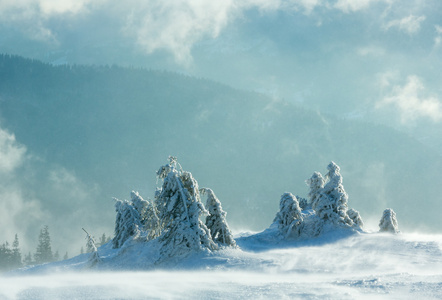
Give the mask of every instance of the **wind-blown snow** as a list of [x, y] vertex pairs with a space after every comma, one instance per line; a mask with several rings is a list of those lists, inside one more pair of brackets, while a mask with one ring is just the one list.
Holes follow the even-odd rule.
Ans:
[[158, 266], [149, 265], [149, 252], [154, 245], [143, 243], [135, 244], [124, 249], [125, 253], [117, 255], [119, 249], [111, 249], [110, 245], [99, 248], [100, 256], [104, 259], [115, 256], [104, 268], [92, 270], [88, 268], [88, 254], [84, 254], [66, 261], [36, 267], [7, 274], [0, 278], [0, 299], [243, 299], [247, 298], [282, 299], [302, 298], [358, 299], [388, 298], [403, 299], [434, 299], [442, 297], [442, 235], [425, 236], [409, 234], [357, 233], [342, 230], [327, 233], [318, 238], [292, 241], [277, 240], [270, 231], [255, 234], [245, 233], [236, 235], [236, 240], [240, 248], [227, 248], [211, 254], [202, 252]]

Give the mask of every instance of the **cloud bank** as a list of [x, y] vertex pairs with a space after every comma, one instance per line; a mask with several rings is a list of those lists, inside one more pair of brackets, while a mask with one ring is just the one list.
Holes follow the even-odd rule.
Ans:
[[[420, 118], [424, 118], [432, 120], [434, 122], [438, 122], [442, 120], [442, 103], [438, 97], [431, 95], [426, 95], [425, 91], [426, 91], [425, 87], [420, 78], [414, 75], [412, 75], [407, 77], [407, 82], [403, 85], [394, 85], [391, 89], [391, 93], [376, 104], [376, 108], [382, 108], [386, 106], [392, 106], [398, 110], [400, 114], [402, 123], [405, 124], [412, 121], [415, 121]], [[382, 84], [384, 86], [390, 86], [389, 77], [384, 77]]]
[[[0, 25], [8, 25], [20, 31], [30, 39], [47, 42], [57, 46], [60, 41], [60, 26], [70, 27], [78, 26], [77, 22], [88, 25], [88, 30], [100, 32], [108, 25], [116, 36], [129, 38], [134, 45], [147, 54], [163, 50], [172, 54], [176, 62], [183, 65], [187, 65], [192, 62], [192, 47], [199, 41], [206, 38], [211, 39], [215, 38], [230, 25], [239, 20], [243, 20], [246, 12], [252, 10], [258, 10], [261, 14], [277, 11], [293, 12], [301, 11], [308, 15], [318, 8], [333, 11], [341, 11], [348, 13], [359, 11], [368, 8], [375, 3], [391, 4], [394, 0], [363, 0], [357, 1], [341, 0], [337, 1], [315, 0], [292, 0], [288, 1], [276, 0], [232, 0], [218, 1], [198, 0], [194, 1], [188, 0], [140, 1], [130, 0], [123, 2], [104, 0], [93, 1], [89, 0], [69, 0], [65, 1], [47, 0], [1, 0], [0, 5]], [[410, 15], [411, 19], [407, 19], [390, 22], [387, 27], [397, 27], [414, 33], [419, 27], [421, 17], [416, 18]], [[98, 16], [105, 15], [113, 24], [106, 22], [94, 23]]]
[[[16, 233], [18, 235], [23, 255], [30, 251], [34, 251], [37, 244], [38, 231], [45, 225], [49, 225], [53, 243], [53, 250], [69, 251], [73, 248], [78, 251], [83, 243], [83, 235], [81, 231], [81, 226], [92, 227], [95, 217], [96, 211], [91, 210], [87, 203], [96, 197], [98, 187], [85, 184], [67, 169], [47, 163], [42, 167], [40, 159], [32, 155], [26, 146], [17, 141], [14, 134], [0, 128], [0, 229], [0, 245], [6, 241], [12, 242]], [[103, 228], [98, 227], [96, 234], [104, 233]], [[64, 220], [61, 228], [59, 221]]]
[[409, 16], [400, 19], [394, 20], [391, 21], [386, 24], [385, 29], [387, 30], [391, 28], [395, 28], [411, 35], [419, 32], [421, 28], [421, 23], [425, 21], [426, 17], [424, 15], [420, 16], [409, 15]]

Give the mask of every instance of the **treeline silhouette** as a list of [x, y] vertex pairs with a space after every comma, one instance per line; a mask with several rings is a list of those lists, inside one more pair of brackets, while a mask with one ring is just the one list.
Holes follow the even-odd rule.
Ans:
[[[57, 249], [54, 253], [52, 249], [52, 243], [48, 225], [45, 225], [40, 231], [38, 238], [38, 243], [34, 253], [29, 252], [26, 254], [22, 254], [18, 235], [16, 234], [12, 244], [6, 241], [0, 247], [0, 271], [7, 271], [27, 266], [40, 264], [62, 260], [66, 260], [70, 257], [67, 251], [62, 258]], [[103, 245], [111, 240], [111, 237], [107, 236], [104, 232], [101, 237], [97, 241], [97, 246]], [[86, 251], [82, 245], [81, 247], [80, 254], [93, 252], [93, 250], [85, 241]]]

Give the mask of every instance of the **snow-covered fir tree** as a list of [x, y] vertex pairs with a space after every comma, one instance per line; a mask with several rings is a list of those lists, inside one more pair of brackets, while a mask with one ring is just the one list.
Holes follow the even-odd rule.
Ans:
[[157, 192], [156, 199], [156, 205], [162, 231], [159, 239], [162, 244], [160, 252], [162, 257], [170, 257], [187, 253], [191, 251], [208, 250], [214, 250], [218, 248], [211, 238], [209, 229], [199, 218], [203, 215], [209, 214], [201, 202], [197, 182], [193, 177], [191, 173], [176, 168], [176, 158], [170, 156], [170, 163], [160, 168], [157, 173], [158, 177], [163, 179], [162, 188]]
[[200, 190], [202, 195], [207, 195], [206, 206], [207, 211], [208, 210], [209, 214], [206, 218], [205, 224], [210, 231], [211, 236], [213, 241], [214, 241], [220, 245], [227, 246], [236, 246], [236, 243], [233, 237], [233, 235], [228, 225], [226, 218], [227, 213], [222, 209], [221, 203], [211, 188], [203, 188]]
[[313, 209], [316, 210], [317, 204], [318, 201], [323, 188], [325, 183], [325, 180], [322, 175], [318, 172], [314, 172], [313, 174], [306, 182], [310, 189], [308, 196], [310, 201], [310, 203]]
[[354, 223], [347, 214], [348, 206], [347, 204], [348, 200], [348, 196], [344, 189], [342, 182], [342, 178], [339, 166], [332, 161], [328, 166], [328, 172], [325, 178], [327, 182], [320, 191], [319, 197], [312, 206], [318, 216], [325, 221], [336, 225], [353, 226]]
[[131, 194], [131, 199], [132, 205], [136, 208], [139, 213], [141, 218], [140, 221], [143, 227], [141, 228], [146, 236], [147, 240], [151, 240], [156, 238], [161, 234], [161, 230], [159, 220], [157, 213], [157, 210], [152, 203], [147, 200], [145, 200], [140, 196], [138, 192], [132, 191]]
[[140, 216], [140, 222], [143, 226], [145, 222], [145, 215], [149, 202], [141, 197], [138, 192], [134, 191], [131, 191], [130, 196], [131, 198], [130, 203], [136, 210]]
[[87, 249], [91, 249], [89, 259], [89, 263], [91, 267], [95, 265], [100, 262], [101, 262], [101, 259], [98, 252], [98, 248], [97, 250], [95, 239], [83, 228], [83, 230], [86, 234], [87, 245]]
[[293, 238], [298, 237], [301, 233], [303, 221], [303, 217], [299, 203], [297, 199], [293, 194], [289, 193], [284, 193], [281, 197], [280, 201], [279, 210], [273, 222], [277, 224], [280, 232], [287, 238]]
[[140, 234], [140, 230], [143, 228], [143, 224], [141, 222], [142, 217], [136, 207], [132, 205], [132, 202], [125, 200], [121, 200], [115, 199], [116, 201], [115, 206], [117, 214], [116, 216], [115, 227], [113, 242], [113, 248], [119, 248], [131, 237], [136, 237]]
[[[147, 200], [143, 199], [138, 192], [131, 191], [131, 201], [115, 199], [117, 204], [115, 204], [117, 215], [115, 225], [115, 236], [113, 240], [113, 247], [118, 248], [122, 246], [126, 240], [130, 237], [136, 238], [140, 236], [149, 240], [153, 239], [159, 236], [161, 229], [159, 226], [159, 221], [155, 207]], [[102, 242], [104, 242], [105, 238], [103, 235]]]
[[396, 213], [391, 209], [389, 208], [384, 210], [382, 217], [379, 224], [380, 232], [386, 232], [397, 233], [399, 232], [397, 219], [396, 218]]
[[357, 227], [361, 228], [365, 225], [364, 224], [359, 212], [356, 210], [352, 208], [351, 208], [347, 210], [347, 214], [349, 217]]

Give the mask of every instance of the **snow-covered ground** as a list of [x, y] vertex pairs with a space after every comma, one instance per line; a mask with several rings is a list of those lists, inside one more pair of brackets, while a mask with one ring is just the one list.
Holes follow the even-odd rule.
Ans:
[[152, 266], [153, 258], [148, 256], [152, 247], [139, 243], [126, 248], [122, 253], [104, 246], [100, 250], [104, 263], [100, 269], [88, 269], [88, 253], [65, 261], [17, 271], [0, 277], [0, 299], [212, 299], [374, 299], [442, 299], [442, 235], [358, 233], [335, 231], [317, 238], [300, 241], [281, 241], [266, 233], [252, 235], [245, 233], [235, 236], [240, 248], [222, 250], [213, 254], [201, 253], [160, 265]]

